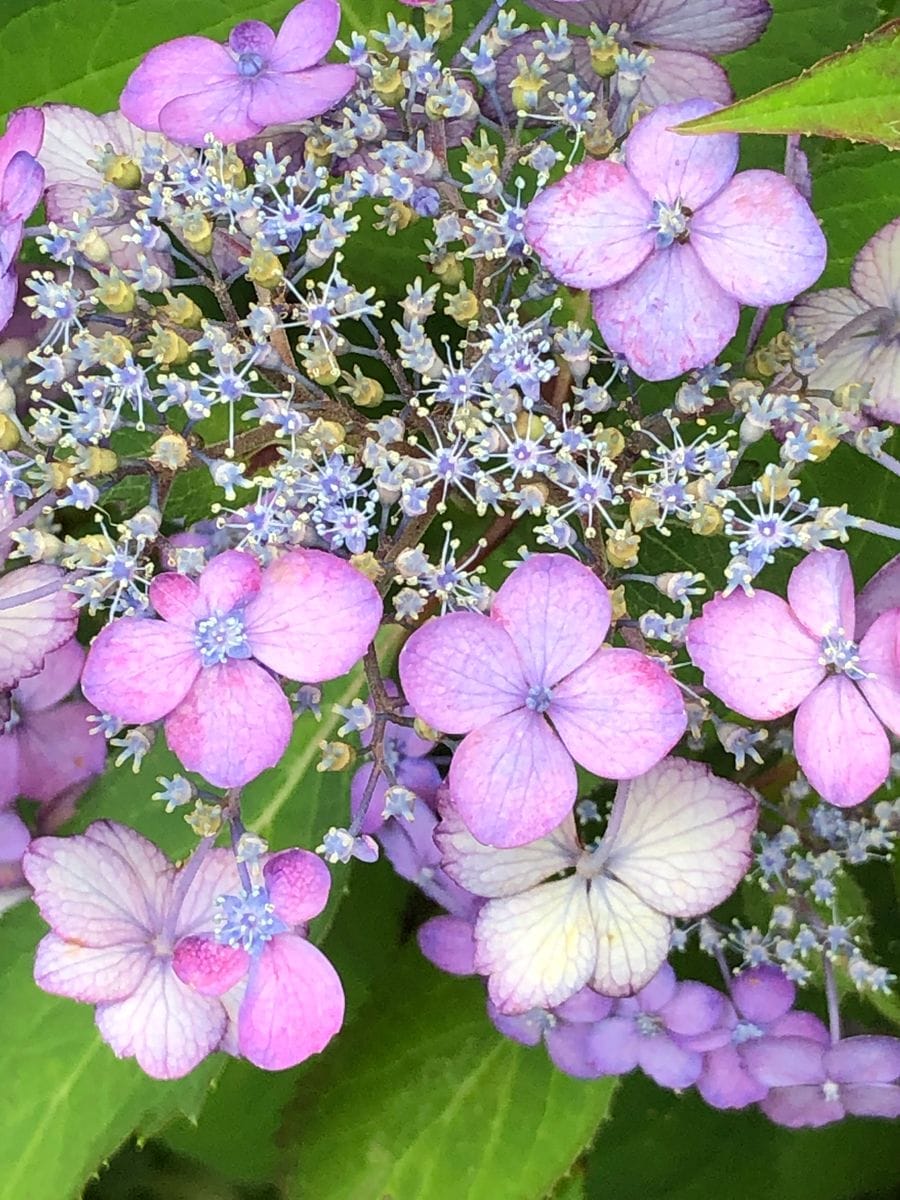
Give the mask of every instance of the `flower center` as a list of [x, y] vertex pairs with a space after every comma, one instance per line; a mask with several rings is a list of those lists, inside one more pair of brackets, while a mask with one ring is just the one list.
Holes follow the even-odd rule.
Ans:
[[656, 231], [656, 244], [659, 249], [667, 248], [677, 241], [682, 243], [688, 240], [690, 219], [692, 212], [680, 199], [671, 204], [657, 200], [653, 201], [654, 220], [650, 222], [648, 229]]
[[730, 1039], [734, 1045], [739, 1045], [751, 1040], [755, 1040], [764, 1036], [764, 1032], [760, 1027], [749, 1021], [740, 1021], [735, 1028]]
[[218, 910], [214, 918], [215, 937], [218, 942], [236, 948], [240, 947], [252, 955], [258, 955], [268, 941], [277, 934], [285, 931], [287, 927], [275, 914], [273, 906], [266, 891], [262, 889], [247, 893], [219, 897], [216, 902]]
[[655, 1037], [663, 1030], [663, 1023], [660, 1017], [654, 1014], [646, 1013], [639, 1013], [635, 1018], [635, 1024], [640, 1034], [646, 1037]]
[[820, 642], [821, 655], [820, 660], [823, 665], [834, 668], [836, 672], [843, 673], [853, 680], [860, 680], [868, 678], [867, 673], [861, 668], [859, 660], [859, 648], [857, 643], [846, 638], [840, 629], [834, 633], [826, 636]]
[[214, 613], [207, 617], [197, 621], [195, 628], [195, 645], [199, 652], [203, 666], [207, 667], [224, 663], [230, 658], [246, 659], [251, 657], [251, 650], [247, 641], [245, 627], [242, 617], [235, 613], [226, 614]]
[[542, 685], [535, 685], [530, 688], [525, 701], [526, 707], [535, 712], [541, 714], [545, 713], [549, 708], [552, 701], [552, 690]]
[[840, 1091], [839, 1084], [830, 1080], [826, 1080], [821, 1086], [824, 1099], [828, 1102], [837, 1102], [840, 1097]]
[[258, 53], [246, 51], [238, 55], [237, 64], [238, 72], [243, 76], [248, 78], [257, 76], [263, 70], [264, 64], [264, 60]]

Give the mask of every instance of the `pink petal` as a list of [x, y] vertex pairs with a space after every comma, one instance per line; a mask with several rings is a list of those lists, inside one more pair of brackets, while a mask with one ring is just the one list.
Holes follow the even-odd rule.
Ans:
[[213, 786], [230, 788], [243, 785], [280, 760], [290, 740], [293, 722], [289, 703], [277, 682], [253, 660], [233, 660], [202, 669], [182, 702], [169, 714], [165, 725], [167, 742], [187, 770], [199, 772]]
[[556, 278], [570, 286], [582, 288], [600, 288], [623, 279], [644, 262], [653, 249], [654, 237], [648, 226], [652, 218], [652, 205], [623, 165], [607, 161], [591, 160], [576, 167], [559, 182], [539, 193], [526, 210], [524, 227], [527, 240], [537, 252], [545, 268]]
[[15, 699], [18, 708], [30, 713], [50, 708], [68, 695], [78, 682], [87, 652], [74, 638], [46, 656], [42, 669], [34, 675], [22, 680], [16, 689]]
[[502, 847], [520, 846], [550, 833], [563, 819], [575, 800], [577, 789], [576, 774], [568, 752], [542, 716], [523, 708], [494, 719], [465, 736], [452, 759], [449, 776], [451, 799], [460, 816], [473, 835], [482, 843]]
[[281, 25], [270, 61], [271, 67], [280, 72], [298, 71], [311, 66], [325, 57], [336, 40], [340, 23], [340, 6], [337, 0], [303, 0], [290, 10]]
[[165, 572], [154, 577], [149, 587], [149, 598], [153, 607], [162, 619], [182, 628], [190, 630], [193, 635], [197, 621], [207, 615], [208, 609], [202, 599], [200, 589], [195, 581], [187, 576], [172, 572]]
[[825, 1069], [829, 1078], [838, 1082], [855, 1083], [893, 1083], [900, 1075], [900, 1039], [884, 1036], [861, 1035], [844, 1039], [827, 1050], [825, 1057]]
[[399, 662], [400, 678], [406, 700], [418, 716], [436, 728], [451, 733], [466, 733], [524, 704], [529, 685], [510, 637], [500, 625], [482, 614], [458, 612], [430, 619], [413, 632], [400, 653]]
[[238, 56], [244, 53], [255, 53], [267, 61], [271, 61], [271, 54], [276, 41], [274, 31], [267, 25], [260, 21], [251, 19], [242, 22], [231, 29], [228, 41], [229, 49]]
[[239, 1013], [239, 1046], [241, 1054], [256, 1065], [269, 1070], [279, 1070], [294, 1066], [322, 1050], [341, 1027], [344, 1014], [344, 998], [340, 979], [328, 959], [316, 948], [302, 938], [285, 934], [274, 937], [265, 947], [251, 971], [245, 997]]
[[648, 44], [717, 54], [731, 52], [748, 45], [759, 37], [768, 24], [772, 10], [767, 0], [604, 0], [604, 9], [610, 21], [626, 21], [631, 36]]
[[455, 975], [470, 975], [475, 973], [474, 958], [475, 953], [474, 930], [470, 922], [451, 915], [441, 915], [428, 920], [418, 929], [417, 938], [420, 949], [427, 959], [440, 969]]
[[[213, 134], [217, 139], [226, 143], [236, 143], [254, 136], [261, 131], [262, 125], [248, 115], [253, 96], [253, 83], [234, 72], [221, 80], [212, 81], [206, 89], [171, 98], [160, 110], [155, 126], [173, 140], [201, 147], [207, 134]], [[192, 80], [180, 86], [196, 88], [197, 82]]]
[[743, 972], [733, 979], [731, 987], [733, 1003], [742, 1017], [756, 1024], [767, 1024], [780, 1018], [791, 1009], [796, 993], [796, 987], [777, 966], [762, 965]]
[[205, 568], [199, 578], [199, 592], [209, 612], [228, 613], [240, 604], [250, 602], [259, 591], [262, 581], [262, 571], [258, 562], [251, 554], [230, 549], [214, 557]]
[[[230, 849], [216, 848], [205, 853], [201, 863], [194, 873], [186, 895], [182, 900], [175, 929], [175, 937], [180, 938], [198, 934], [211, 934], [213, 929], [217, 897], [239, 892], [242, 886], [238, 873], [234, 855]], [[191, 869], [187, 864], [179, 870]]]
[[[18, 291], [18, 273], [14, 267], [0, 274], [0, 332], [7, 326], [14, 313]], [[0, 234], [0, 258], [3, 252], [2, 234]], [[2, 542], [0, 543], [0, 561], [4, 558]], [[0, 664], [2, 664], [2, 656], [0, 656]]]
[[887, 778], [890, 765], [890, 745], [884, 729], [854, 683], [841, 674], [827, 677], [800, 705], [794, 721], [794, 743], [797, 760], [813, 788], [828, 802], [840, 807], [853, 806], [868, 798]]
[[758, 591], [751, 598], [738, 591], [726, 598], [718, 596], [704, 605], [702, 615], [690, 623], [687, 634], [687, 647], [693, 661], [703, 672], [706, 686], [728, 706], [743, 715], [759, 720], [770, 720], [786, 714], [799, 705], [824, 677], [825, 671], [820, 662], [819, 642], [804, 629], [783, 599], [769, 592]]
[[237, 984], [248, 972], [251, 962], [249, 954], [241, 948], [223, 944], [208, 936], [192, 936], [181, 939], [176, 945], [172, 963], [175, 973], [182, 982], [204, 996], [220, 996]]
[[294, 73], [262, 75], [255, 80], [248, 112], [250, 118], [261, 129], [271, 125], [293, 123], [325, 113], [336, 106], [351, 90], [357, 81], [356, 71], [348, 65], [327, 64]]
[[40, 151], [44, 132], [44, 117], [40, 108], [26, 107], [11, 114], [4, 134], [0, 139], [0, 180], [2, 180], [7, 167], [14, 156], [22, 150], [36, 157]]
[[373, 584], [347, 562], [320, 550], [297, 550], [280, 557], [264, 571], [260, 591], [248, 604], [245, 613], [246, 632], [255, 658], [279, 674], [306, 682], [319, 682], [343, 675], [361, 659], [377, 630], [383, 611], [382, 602]]
[[331, 884], [330, 872], [322, 859], [309, 851], [293, 849], [275, 855], [266, 862], [264, 869], [264, 875], [270, 898], [277, 916], [288, 925], [298, 925], [310, 920], [323, 911], [327, 902]]
[[854, 581], [847, 552], [830, 549], [824, 549], [807, 555], [793, 570], [788, 583], [788, 601], [796, 617], [811, 634], [819, 638], [841, 631], [852, 640], [855, 623]]
[[744, 304], [771, 305], [787, 302], [812, 285], [821, 275], [827, 256], [827, 245], [819, 224], [805, 199], [784, 176], [771, 171], [755, 170], [740, 173], [717, 196], [695, 213], [691, 222], [690, 241], [707, 270], [725, 290]]
[[736, 332], [740, 307], [707, 272], [690, 244], [675, 243], [666, 249], [655, 251], [639, 269], [618, 284], [592, 293], [594, 314], [606, 343], [612, 351], [624, 354], [631, 368], [640, 376], [651, 381], [673, 378], [687, 370], [703, 366], [715, 359]]
[[854, 290], [874, 307], [886, 307], [896, 310], [900, 295], [900, 216], [883, 227], [866, 243], [858, 254], [851, 273], [851, 283]]
[[751, 865], [751, 839], [756, 826], [757, 806], [752, 793], [736, 784], [718, 777], [703, 764], [676, 758], [666, 758], [645, 775], [620, 785], [603, 843], [607, 871], [653, 908], [670, 916], [684, 917], [702, 914], [719, 904], [733, 891]]
[[491, 607], [491, 618], [504, 628], [514, 644], [528, 680], [531, 684], [552, 686], [586, 661], [601, 645], [610, 623], [612, 607], [607, 589], [589, 569], [573, 558], [560, 554], [535, 554], [515, 568], [498, 591]]
[[93, 1004], [126, 999], [139, 986], [152, 959], [149, 946], [115, 946], [95, 948], [64, 940], [51, 931], [38, 944], [34, 967], [35, 983], [46, 992]]
[[738, 159], [738, 137], [733, 134], [717, 134], [702, 136], [680, 134], [672, 131], [674, 126], [715, 111], [717, 105], [710, 100], [692, 99], [679, 104], [662, 106], [636, 123], [625, 144], [627, 166], [634, 179], [651, 199], [673, 204], [680, 201], [694, 212], [722, 190], [732, 177]]
[[142, 982], [129, 998], [115, 1003], [100, 1005], [95, 1012], [98, 1031], [119, 1058], [134, 1058], [145, 1073], [156, 1079], [174, 1079], [186, 1075], [220, 1044], [225, 1028], [225, 1010], [217, 999], [202, 996], [181, 982], [175, 975], [168, 960], [156, 957], [151, 963]]
[[578, 763], [597, 775], [613, 779], [631, 778], [650, 769], [678, 742], [686, 729], [687, 719], [680, 689], [662, 665], [633, 650], [606, 647], [600, 650], [554, 689], [548, 715], [567, 749]]
[[664, 49], [654, 47], [652, 51], [652, 61], [640, 87], [639, 102], [653, 109], [666, 104], [678, 104], [701, 96], [719, 105], [728, 105], [734, 97], [726, 73], [722, 67], [703, 55], [684, 50]]
[[127, 723], [153, 722], [169, 714], [188, 694], [201, 668], [192, 632], [164, 621], [138, 617], [122, 617], [103, 628], [90, 647], [81, 682], [83, 694], [101, 712], [110, 713]]
[[61, 704], [55, 708], [27, 715], [19, 729], [19, 791], [21, 795], [35, 801], [48, 802], [74, 786], [84, 784], [103, 771], [106, 761], [107, 745], [102, 735], [93, 733], [87, 719], [96, 712], [87, 702], [76, 700]]
[[[77, 624], [72, 595], [63, 589], [65, 574], [55, 566], [40, 563], [13, 570], [0, 578], [0, 605], [10, 605], [0, 608], [0, 691], [14, 687], [21, 678], [33, 674], [42, 667], [46, 655], [57, 649], [74, 636]], [[29, 594], [49, 587], [58, 582], [56, 589], [36, 599], [27, 599]]]
[[132, 830], [110, 821], [91, 824], [85, 834], [65, 838], [41, 837], [32, 841], [23, 859], [23, 872], [35, 891], [35, 900], [44, 918], [57, 934], [67, 939], [98, 948], [145, 945], [153, 933], [160, 931], [174, 872], [167, 858], [158, 848]]
[[21, 151], [14, 155], [6, 169], [2, 179], [2, 194], [4, 215], [14, 220], [24, 220], [31, 214], [40, 201], [44, 189], [45, 179], [43, 168], [31, 154]]
[[857, 681], [857, 685], [880, 720], [895, 736], [900, 736], [900, 610], [889, 610], [877, 619], [866, 634], [860, 646], [860, 666], [870, 677]]
[[160, 115], [166, 105], [191, 91], [204, 92], [224, 81], [238, 78], [234, 61], [226, 48], [208, 38], [191, 36], [176, 39], [158, 46], [149, 52], [130, 77], [120, 97], [120, 110], [129, 121], [143, 129], [157, 131], [161, 130]]
[[890, 609], [900, 609], [900, 554], [892, 559], [871, 578], [857, 599], [856, 610], [856, 640], [860, 641], [877, 618]]

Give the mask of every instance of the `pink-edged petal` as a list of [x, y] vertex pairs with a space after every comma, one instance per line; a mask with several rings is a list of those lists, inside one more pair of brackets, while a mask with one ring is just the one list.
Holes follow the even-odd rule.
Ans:
[[417, 715], [434, 727], [449, 733], [466, 733], [523, 705], [529, 688], [519, 657], [509, 636], [500, 625], [482, 614], [458, 612], [430, 619], [413, 632], [400, 653], [399, 674], [406, 700]]
[[327, 902], [331, 884], [330, 872], [322, 859], [309, 851], [294, 849], [278, 853], [268, 860], [264, 868], [264, 875], [270, 898], [277, 916], [288, 925], [298, 925], [310, 920], [323, 911]]
[[863, 247], [857, 256], [851, 274], [851, 283], [855, 291], [873, 306], [890, 308], [896, 311], [900, 302], [900, 216], [880, 229]]
[[687, 634], [687, 647], [693, 661], [703, 672], [706, 686], [728, 706], [743, 715], [759, 720], [770, 720], [784, 715], [799, 705], [825, 676], [825, 670], [821, 663], [819, 642], [798, 621], [785, 601], [772, 593], [758, 590], [751, 598], [738, 591], [726, 598], [718, 596], [705, 604], [701, 616], [690, 623]]
[[[53, 565], [38, 563], [9, 572], [0, 579], [0, 691], [14, 687], [20, 679], [39, 670], [48, 654], [57, 649], [74, 636], [77, 625], [72, 594], [62, 589], [66, 578], [63, 571]], [[38, 598], [29, 598], [34, 593]]]
[[652, 204], [623, 165], [607, 161], [592, 160], [578, 166], [559, 182], [541, 192], [526, 209], [524, 225], [526, 238], [538, 254], [544, 267], [557, 279], [570, 286], [590, 289], [608, 286], [628, 276], [647, 259], [654, 246], [654, 236], [648, 228], [653, 216]]
[[279, 30], [270, 61], [271, 67], [280, 72], [299, 71], [311, 66], [325, 57], [335, 42], [340, 24], [340, 6], [337, 0], [302, 0], [289, 11]]
[[236, 64], [224, 46], [204, 37], [188, 36], [165, 43], [150, 51], [130, 77], [120, 97], [120, 110], [129, 121], [143, 129], [157, 131], [161, 130], [160, 115], [165, 106], [175, 99], [191, 92], [205, 92], [226, 80], [238, 80]]
[[188, 694], [202, 667], [192, 632], [168, 622], [140, 617], [122, 617], [102, 629], [90, 648], [81, 681], [82, 690], [87, 699], [101, 712], [110, 713], [127, 723], [153, 722], [169, 714]]
[[790, 181], [774, 171], [752, 170], [737, 175], [717, 196], [695, 213], [691, 223], [691, 243], [703, 264], [723, 289], [743, 303], [761, 306], [787, 302], [816, 282], [824, 268], [828, 251], [825, 237], [809, 205]]
[[203, 996], [221, 996], [239, 982], [248, 972], [251, 960], [249, 954], [241, 948], [223, 944], [210, 937], [201, 935], [183, 938], [176, 945], [172, 963], [175, 973], [181, 981]]
[[597, 955], [591, 986], [604, 996], [629, 996], [649, 984], [665, 962], [669, 949], [672, 926], [671, 920], [648, 905], [626, 886], [613, 878], [603, 875], [591, 881], [590, 901], [597, 938]]
[[855, 1116], [879, 1117], [893, 1119], [900, 1117], [900, 1087], [893, 1085], [863, 1084], [849, 1084], [841, 1087], [841, 1100], [846, 1112]]
[[710, 100], [692, 99], [679, 104], [664, 105], [638, 121], [628, 138], [625, 147], [627, 166], [636, 182], [651, 199], [673, 205], [679, 201], [694, 212], [722, 190], [732, 177], [738, 159], [738, 137], [733, 134], [716, 134], [705, 136], [686, 135], [673, 132], [673, 127], [715, 111], [717, 105]]
[[651, 56], [652, 60], [640, 87], [639, 102], [653, 109], [667, 104], [678, 104], [700, 96], [721, 106], [731, 102], [733, 95], [726, 73], [722, 67], [703, 55], [680, 49], [661, 49], [654, 46]]
[[315, 550], [298, 550], [280, 557], [264, 571], [260, 590], [245, 608], [246, 631], [255, 658], [279, 674], [305, 682], [319, 682], [343, 675], [361, 659], [377, 630], [383, 611], [382, 601], [372, 583], [347, 562], [331, 554]]
[[856, 600], [856, 640], [861, 641], [876, 619], [890, 609], [900, 609], [900, 554], [892, 559], [871, 578]]
[[860, 667], [869, 677], [858, 680], [858, 686], [866, 700], [883, 724], [896, 736], [900, 736], [900, 609], [893, 609], [884, 613], [876, 619], [861, 642], [859, 650]]
[[649, 770], [677, 743], [685, 731], [687, 720], [681, 691], [662, 665], [637, 651], [607, 647], [600, 650], [554, 689], [548, 715], [567, 749], [579, 764], [598, 775], [615, 779], [632, 778]]
[[777, 966], [761, 965], [737, 975], [732, 981], [731, 992], [734, 1005], [743, 1018], [756, 1024], [767, 1024], [781, 1018], [790, 1010], [796, 995], [796, 986]]
[[841, 1099], [827, 1098], [819, 1085], [801, 1085], [773, 1089], [760, 1103], [761, 1110], [775, 1123], [790, 1128], [816, 1128], [841, 1120], [846, 1114]]
[[795, 615], [806, 629], [815, 636], [821, 638], [839, 631], [852, 640], [855, 623], [854, 581], [847, 552], [831, 549], [824, 549], [807, 555], [793, 571], [788, 582], [788, 601]]
[[46, 992], [93, 1004], [122, 1000], [130, 996], [141, 983], [153, 957], [149, 946], [114, 946], [95, 948], [64, 940], [52, 932], [44, 937], [37, 947], [34, 968], [35, 983]]
[[275, 936], [264, 948], [260, 957], [251, 970], [239, 1017], [239, 1046], [241, 1054], [256, 1065], [269, 1070], [278, 1070], [294, 1066], [322, 1050], [342, 1026], [344, 1011], [344, 996], [340, 980], [330, 961], [315, 947], [293, 934]]
[[683, 1047], [668, 1037], [641, 1038], [638, 1057], [638, 1064], [642, 1071], [662, 1087], [678, 1090], [682, 1090], [693, 1085], [700, 1076], [703, 1065], [703, 1058], [701, 1054]]
[[827, 802], [840, 807], [853, 806], [868, 798], [887, 778], [890, 766], [890, 743], [882, 725], [854, 683], [845, 676], [834, 675], [822, 682], [799, 707], [794, 722], [794, 744], [797, 760], [812, 786]]
[[198, 580], [200, 596], [210, 612], [228, 613], [240, 604], [249, 602], [259, 592], [262, 581], [262, 571], [258, 562], [251, 554], [230, 549], [214, 557], [204, 569]]
[[[248, 115], [253, 93], [253, 84], [235, 73], [223, 80], [211, 82], [207, 89], [178, 96], [166, 102], [158, 114], [158, 128], [171, 139], [200, 147], [209, 133], [225, 143], [236, 143], [254, 136], [261, 131], [262, 125]], [[197, 82], [192, 80], [185, 87], [197, 88]]]
[[160, 930], [174, 872], [167, 858], [158, 848], [130, 829], [106, 820], [91, 825], [86, 834], [66, 838], [42, 837], [32, 841], [23, 859], [23, 871], [35, 894], [35, 900], [44, 918], [57, 934], [67, 939], [98, 948], [145, 945], [153, 932]]
[[595, 963], [597, 942], [585, 881], [576, 875], [565, 879], [540, 885], [519, 895], [488, 901], [479, 912], [475, 927], [475, 966], [479, 972], [488, 976], [488, 990], [491, 1000], [502, 1012], [516, 1014], [535, 1008], [550, 1008], [576, 994], [590, 979]]
[[28, 714], [19, 729], [19, 793], [29, 799], [44, 802], [52, 800], [73, 786], [84, 784], [102, 772], [106, 761], [107, 746], [103, 736], [93, 733], [87, 719], [96, 712], [87, 702], [74, 700], [44, 711]]
[[[205, 852], [201, 863], [194, 873], [187, 893], [181, 903], [174, 937], [179, 938], [200, 934], [212, 934], [217, 907], [216, 902], [220, 896], [238, 893], [242, 887], [234, 855], [229, 849], [216, 848]], [[180, 870], [192, 870], [187, 862]]]
[[34, 156], [38, 155], [43, 140], [45, 123], [41, 109], [33, 107], [25, 107], [11, 114], [4, 134], [0, 139], [0, 180], [2, 180], [8, 165], [16, 153], [24, 151]]
[[445, 870], [456, 883], [478, 897], [498, 898], [522, 892], [574, 865], [581, 851], [572, 814], [568, 813], [561, 825], [548, 836], [515, 848], [501, 849], [483, 844], [474, 838], [452, 807], [445, 807], [434, 837]]
[[654, 251], [650, 258], [629, 277], [614, 285], [592, 293], [593, 311], [601, 332], [610, 349], [625, 356], [632, 369], [643, 378], [653, 381], [673, 378], [687, 370], [704, 366], [714, 360], [735, 334], [739, 317], [739, 305], [708, 273], [691, 245], [675, 243], [666, 249]]
[[718, 54], [738, 50], [756, 40], [766, 27], [773, 11], [767, 0], [601, 0], [609, 21], [626, 22], [631, 35], [637, 40], [648, 44]]
[[322, 114], [333, 108], [351, 91], [357, 80], [356, 72], [351, 66], [339, 64], [327, 64], [295, 73], [261, 76], [255, 83], [248, 116], [261, 128], [279, 124], [293, 123]]
[[198, 620], [207, 615], [208, 610], [203, 601], [197, 582], [187, 576], [173, 572], [165, 572], [154, 577], [149, 587], [149, 599], [154, 609], [165, 621], [193, 632]]
[[609, 627], [612, 606], [607, 589], [589, 569], [573, 558], [559, 554], [535, 554], [515, 568], [498, 591], [491, 607], [491, 618], [505, 629], [515, 646], [529, 683], [551, 687], [591, 657], [600, 647]]
[[219, 1045], [225, 1030], [225, 1010], [217, 999], [203, 996], [179, 981], [166, 958], [152, 959], [143, 981], [129, 998], [118, 1002], [97, 1006], [96, 1023], [102, 1037], [120, 1058], [134, 1058], [145, 1073], [155, 1079], [175, 1079], [186, 1075]]
[[827, 1077], [824, 1064], [826, 1049], [816, 1042], [796, 1037], [785, 1037], [779, 1038], [766, 1037], [745, 1042], [740, 1049], [741, 1057], [750, 1073], [766, 1087], [779, 1088], [808, 1084], [822, 1084]]
[[422, 953], [438, 968], [452, 974], [465, 976], [475, 973], [474, 959], [475, 953], [474, 931], [471, 922], [449, 915], [442, 915], [429, 919], [417, 932], [417, 940]]
[[883, 1036], [863, 1035], [844, 1039], [828, 1049], [825, 1056], [825, 1070], [828, 1078], [839, 1082], [852, 1083], [894, 1083], [900, 1076], [900, 1039]]
[[6, 170], [2, 180], [2, 205], [4, 216], [16, 220], [24, 220], [31, 214], [40, 201], [45, 185], [45, 177], [43, 169], [35, 158], [27, 152], [21, 151], [14, 155]]
[[622, 1016], [611, 1016], [594, 1026], [588, 1038], [588, 1059], [598, 1073], [608, 1075], [626, 1074], [637, 1067], [640, 1050], [640, 1037], [631, 1018]]
[[167, 717], [165, 725], [167, 742], [187, 770], [196, 771], [214, 786], [231, 788], [243, 785], [280, 760], [290, 740], [293, 722], [290, 707], [280, 685], [254, 661], [233, 659], [202, 670], [184, 699]]
[[452, 758], [449, 777], [451, 799], [464, 823], [479, 841], [497, 847], [518, 847], [554, 831], [575, 801], [577, 789], [576, 773], [569, 753], [543, 717], [523, 707], [495, 719], [466, 735]]
[[791, 305], [788, 315], [793, 321], [799, 334], [820, 346], [840, 331], [851, 321], [871, 309], [851, 288], [829, 288], [802, 296]]
[[22, 680], [16, 689], [16, 704], [19, 709], [30, 713], [48, 709], [69, 695], [78, 682], [86, 655], [84, 648], [73, 638], [46, 656], [42, 669], [35, 674]]

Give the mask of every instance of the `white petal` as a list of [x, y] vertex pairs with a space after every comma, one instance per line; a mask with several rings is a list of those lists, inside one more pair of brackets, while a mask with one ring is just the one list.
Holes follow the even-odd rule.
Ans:
[[[21, 678], [36, 673], [42, 666], [46, 655], [60, 647], [74, 635], [77, 623], [72, 595], [62, 589], [66, 574], [54, 565], [38, 563], [12, 571], [0, 578], [0, 600], [5, 606], [0, 611], [0, 691], [14, 687]], [[38, 594], [39, 598], [27, 599], [32, 592]], [[49, 594], [39, 595], [46, 588]]]
[[789, 315], [795, 321], [798, 332], [820, 346], [852, 320], [870, 309], [869, 305], [848, 288], [829, 288], [802, 296], [790, 306]]
[[656, 909], [671, 916], [689, 916], [706, 912], [732, 893], [749, 866], [751, 838], [756, 825], [757, 805], [750, 791], [716, 776], [703, 764], [668, 757], [642, 777], [620, 784], [604, 843], [605, 871]]
[[601, 876], [592, 882], [589, 895], [596, 933], [596, 959], [591, 986], [604, 996], [629, 996], [648, 983], [665, 960], [669, 949], [672, 924], [670, 919], [645, 903], [626, 886], [609, 877]]
[[522, 1013], [536, 1007], [549, 1008], [561, 1003], [579, 991], [591, 977], [597, 954], [596, 938], [586, 882], [577, 875], [540, 885], [520, 895], [489, 901], [481, 910], [475, 926], [475, 966], [478, 971], [489, 976], [488, 987], [490, 999], [504, 1013]]
[[126, 998], [139, 986], [151, 960], [149, 947], [123, 947], [93, 948], [66, 941], [51, 932], [38, 945], [34, 968], [35, 982], [45, 991], [92, 1004], [114, 1001]]
[[202, 863], [192, 881], [179, 912], [175, 937], [179, 938], [213, 931], [213, 920], [216, 911], [215, 902], [219, 896], [237, 893], [241, 887], [234, 856], [229, 850], [218, 848], [211, 851]]

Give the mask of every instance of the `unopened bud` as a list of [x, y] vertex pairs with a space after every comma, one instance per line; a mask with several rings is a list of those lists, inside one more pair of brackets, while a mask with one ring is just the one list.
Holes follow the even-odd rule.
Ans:
[[212, 249], [213, 241], [213, 226], [203, 211], [199, 209], [193, 209], [184, 214], [180, 222], [180, 232], [183, 239], [194, 252], [201, 255], [208, 255]]
[[394, 59], [392, 63], [382, 66], [376, 67], [373, 73], [371, 83], [372, 89], [382, 102], [389, 106], [394, 106], [400, 103], [406, 95], [406, 87], [399, 66], [398, 60]]
[[635, 566], [638, 561], [641, 540], [639, 535], [632, 530], [630, 522], [626, 522], [624, 526], [620, 529], [608, 531], [606, 535], [606, 546], [607, 556], [610, 564], [619, 569], [629, 569]]
[[181, 434], [174, 432], [167, 432], [157, 439], [151, 448], [149, 459], [151, 464], [170, 471], [175, 471], [185, 466], [191, 457], [191, 453], [188, 443]]
[[372, 582], [376, 582], [385, 575], [385, 569], [379, 564], [371, 550], [351, 556], [350, 561], [351, 565]]
[[163, 292], [168, 303], [160, 309], [160, 315], [164, 317], [170, 322], [183, 328], [198, 329], [202, 323], [203, 317], [202, 311], [195, 301], [183, 293], [175, 295], [168, 291]]
[[465, 326], [477, 319], [479, 311], [478, 299], [475, 293], [469, 289], [465, 282], [460, 282], [458, 292], [447, 297], [444, 312], [459, 324]]
[[338, 741], [323, 741], [318, 744], [323, 755], [316, 766], [316, 770], [321, 773], [330, 772], [338, 772], [348, 769], [353, 763], [356, 756], [353, 747], [346, 743]]
[[135, 160], [125, 155], [117, 154], [111, 154], [104, 157], [102, 164], [104, 178], [106, 182], [124, 190], [131, 190], [139, 187], [142, 180], [140, 167]]
[[274, 252], [257, 245], [253, 247], [247, 266], [247, 279], [265, 289], [271, 291], [281, 287], [284, 282], [284, 273], [282, 263]]
[[14, 421], [4, 414], [0, 413], [0, 451], [7, 451], [14, 448], [18, 445], [20, 438], [20, 433], [18, 428]]
[[136, 297], [135, 288], [115, 270], [110, 276], [101, 282], [95, 290], [95, 296], [99, 303], [114, 313], [123, 314], [131, 312], [134, 308]]

